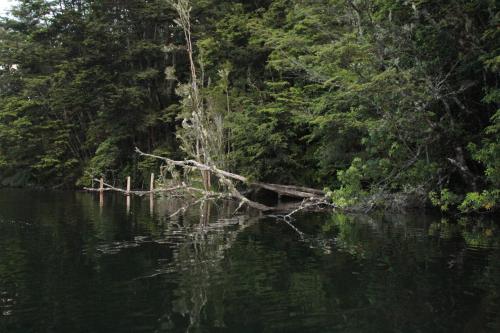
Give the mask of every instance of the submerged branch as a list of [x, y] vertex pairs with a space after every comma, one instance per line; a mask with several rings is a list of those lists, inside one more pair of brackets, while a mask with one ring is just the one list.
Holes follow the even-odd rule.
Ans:
[[[160, 160], [171, 166], [176, 166], [184, 168], [193, 168], [204, 172], [208, 171], [218, 177], [223, 185], [227, 188], [230, 195], [241, 202], [240, 207], [244, 204], [250, 207], [263, 211], [275, 211], [284, 208], [279, 206], [271, 207], [265, 205], [251, 200], [239, 192], [232, 181], [239, 181], [250, 186], [261, 188], [274, 192], [280, 195], [304, 199], [303, 203], [300, 204], [300, 211], [314, 206], [318, 207], [329, 203], [323, 191], [311, 188], [299, 186], [274, 184], [250, 181], [247, 177], [220, 169], [215, 166], [202, 163], [195, 160], [189, 160], [179, 161], [160, 156], [142, 152], [137, 146], [135, 150], [139, 155]], [[298, 208], [295, 204], [291, 210], [295, 210]]]
[[[275, 184], [251, 181], [246, 177], [220, 169], [215, 166], [202, 163], [195, 160], [183, 160], [185, 161], [174, 160], [164, 157], [143, 152], [136, 147], [135, 151], [142, 156], [148, 157], [160, 160], [171, 166], [176, 166], [187, 170], [192, 169], [211, 173], [217, 177], [226, 190], [225, 192], [216, 192], [206, 189], [189, 186], [185, 183], [168, 188], [162, 187], [149, 191], [126, 190], [109, 184], [103, 183], [104, 188], [84, 188], [85, 190], [94, 192], [111, 191], [122, 193], [126, 195], [136, 195], [141, 196], [149, 194], [164, 193], [182, 193], [197, 199], [193, 202], [189, 203], [177, 211], [172, 216], [179, 214], [194, 204], [214, 199], [225, 199], [229, 198], [241, 202], [235, 212], [245, 205], [263, 212], [286, 212], [286, 215], [275, 215], [289, 222], [293, 215], [304, 210], [312, 210], [336, 208], [328, 199], [321, 190], [299, 186]], [[279, 195], [297, 198], [301, 198], [302, 202], [294, 202], [271, 207], [255, 201], [251, 200], [240, 192], [233, 181], [238, 181], [250, 186], [260, 188], [274, 192]]]
[[[132, 190], [128, 191], [124, 189], [116, 187], [106, 183], [102, 183], [105, 187], [102, 189], [98, 188], [94, 188], [84, 187], [84, 190], [93, 192], [112, 191], [117, 192], [125, 194], [131, 194], [141, 196], [149, 194], [162, 193], [168, 192], [185, 191], [191, 190], [198, 191], [199, 189], [193, 187], [189, 187], [184, 183], [180, 185], [172, 187], [166, 188], [161, 188], [150, 191], [136, 190]], [[93, 180], [99, 182], [98, 178]]]
[[239, 181], [251, 186], [259, 187], [264, 189], [269, 190], [281, 195], [299, 198], [324, 198], [324, 194], [323, 191], [317, 189], [305, 187], [289, 185], [284, 185], [250, 181], [248, 178], [241, 175], [222, 170], [214, 166], [210, 166], [193, 160], [189, 160], [179, 161], [160, 156], [142, 152], [138, 147], [134, 150], [142, 156], [149, 157], [161, 160], [170, 165], [179, 166], [185, 168], [189, 167], [204, 171], [209, 171], [222, 179], [231, 179]]

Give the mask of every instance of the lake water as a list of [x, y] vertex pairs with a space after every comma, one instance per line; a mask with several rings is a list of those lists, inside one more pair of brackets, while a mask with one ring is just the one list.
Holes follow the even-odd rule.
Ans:
[[272, 217], [262, 217], [243, 211], [231, 217], [236, 205], [227, 202], [195, 207], [174, 218], [167, 217], [181, 207], [181, 201], [133, 197], [128, 208], [125, 197], [107, 193], [101, 203], [98, 195], [86, 193], [0, 190], [0, 332], [325, 332], [500, 332], [500, 224], [490, 219], [471, 219], [447, 220], [421, 212], [417, 214], [360, 216], [337, 214], [303, 214], [290, 224]]

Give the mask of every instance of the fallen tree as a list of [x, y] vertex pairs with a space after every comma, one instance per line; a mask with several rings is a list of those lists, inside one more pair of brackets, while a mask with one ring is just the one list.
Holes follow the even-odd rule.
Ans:
[[268, 190], [275, 192], [280, 195], [299, 198], [315, 198], [324, 197], [324, 192], [320, 190], [312, 188], [297, 186], [266, 183], [250, 181], [248, 178], [241, 175], [222, 170], [212, 165], [212, 166], [198, 162], [194, 160], [190, 160], [178, 161], [163, 157], [143, 152], [140, 149], [136, 148], [136, 152], [142, 156], [149, 157], [161, 160], [165, 162], [169, 165], [178, 166], [185, 168], [194, 168], [203, 171], [208, 171], [224, 180], [231, 179], [239, 181], [251, 186], [259, 187]]
[[[191, 169], [196, 169], [205, 172], [209, 172], [211, 176], [217, 177], [226, 188], [228, 193], [234, 198], [240, 201], [242, 206], [244, 204], [262, 211], [278, 211], [289, 210], [294, 213], [300, 210], [305, 210], [313, 207], [326, 206], [333, 207], [323, 192], [323, 191], [312, 188], [290, 185], [273, 184], [269, 183], [250, 181], [247, 177], [220, 169], [213, 165], [209, 165], [201, 163], [195, 160], [189, 160], [179, 161], [143, 152], [136, 147], [136, 151], [139, 155], [160, 160], [170, 166], [174, 166]], [[281, 205], [270, 207], [251, 200], [245, 196], [238, 190], [233, 181], [238, 181], [252, 187], [262, 188], [274, 192], [279, 195], [302, 199], [304, 200], [299, 203], [285, 206]]]
[[[137, 148], [135, 150], [140, 156], [156, 159], [165, 163], [164, 169], [168, 169], [173, 173], [174, 167], [181, 167], [187, 174], [191, 171], [200, 171], [203, 173], [208, 173], [218, 179], [223, 191], [213, 191], [212, 189], [200, 188], [187, 184], [184, 180], [177, 183], [179, 184], [164, 184], [153, 190], [148, 191], [126, 190], [103, 182], [104, 188], [84, 188], [85, 190], [97, 192], [106, 191], [113, 191], [129, 195], [136, 195], [141, 196], [149, 194], [151, 195], [161, 193], [174, 196], [190, 196], [198, 199], [194, 202], [200, 202], [205, 200], [224, 199], [232, 199], [241, 202], [235, 212], [245, 205], [263, 212], [270, 213], [285, 213], [282, 215], [272, 215], [277, 217], [281, 217], [288, 220], [297, 212], [305, 210], [316, 210], [331, 209], [335, 207], [321, 190], [300, 186], [276, 184], [253, 181], [244, 176], [223, 170], [213, 165], [208, 165], [191, 159], [183, 160], [173, 160], [165, 157], [143, 152]], [[279, 203], [275, 206], [268, 206], [253, 200], [242, 194], [238, 188], [239, 184], [243, 184], [250, 187], [264, 189], [273, 192], [280, 196], [284, 196], [302, 200], [283, 204]]]

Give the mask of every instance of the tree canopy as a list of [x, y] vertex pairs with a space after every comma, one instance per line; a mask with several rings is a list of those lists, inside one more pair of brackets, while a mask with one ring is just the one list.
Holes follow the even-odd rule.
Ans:
[[[254, 179], [327, 188], [332, 200], [347, 207], [363, 200], [370, 205], [423, 203], [428, 200], [445, 210], [457, 208], [463, 211], [492, 210], [500, 206], [500, 51], [499, 8], [496, 0], [256, 0], [252, 1], [194, 0], [190, 1], [193, 47], [203, 108], [210, 116], [211, 128], [217, 152], [213, 162]], [[171, 0], [57, 0], [20, 0], [0, 23], [0, 180], [3, 186], [75, 187], [88, 184], [96, 175], [119, 181], [131, 174], [139, 186], [146, 174], [157, 167], [154, 161], [140, 160], [133, 152], [135, 145], [145, 151], [181, 158], [187, 154], [180, 141], [190, 129], [183, 121], [190, 92], [184, 89], [191, 77], [184, 36]]]

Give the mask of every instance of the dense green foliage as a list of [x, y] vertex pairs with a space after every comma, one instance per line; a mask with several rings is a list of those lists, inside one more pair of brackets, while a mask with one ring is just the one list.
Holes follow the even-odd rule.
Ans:
[[[500, 201], [500, 51], [499, 12], [496, 0], [258, 0], [254, 1], [192, 0], [193, 33], [196, 59], [207, 110], [217, 115], [224, 125], [224, 155], [217, 158], [227, 168], [258, 179], [326, 187], [335, 201], [346, 206], [363, 202], [367, 207], [390, 202], [398, 206], [430, 199], [445, 210], [457, 207], [464, 211], [496, 209]], [[88, 183], [92, 176], [104, 175], [108, 179], [123, 179], [126, 172], [138, 182], [155, 164], [138, 161], [132, 147], [182, 157], [176, 134], [181, 127], [182, 99], [178, 88], [190, 78], [181, 29], [174, 22], [176, 15], [166, 0], [139, 1], [83, 0], [46, 1], [22, 0], [9, 17], [2, 20], [0, 34], [0, 175], [4, 185], [69, 186]]]

